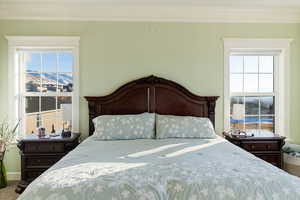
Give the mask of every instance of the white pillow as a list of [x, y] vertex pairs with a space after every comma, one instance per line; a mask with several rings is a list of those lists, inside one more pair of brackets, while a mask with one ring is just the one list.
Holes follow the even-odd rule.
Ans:
[[93, 133], [93, 138], [103, 140], [113, 140], [136, 139], [147, 139], [154, 138], [155, 132], [155, 113], [142, 113], [144, 114], [128, 115], [104, 115], [94, 118], [93, 121], [95, 128], [94, 135]]
[[156, 113], [156, 138], [158, 139], [169, 138], [200, 138], [207, 139], [216, 138], [216, 134], [215, 133], [214, 128], [211, 122], [208, 118], [205, 118], [186, 116], [160, 115]]

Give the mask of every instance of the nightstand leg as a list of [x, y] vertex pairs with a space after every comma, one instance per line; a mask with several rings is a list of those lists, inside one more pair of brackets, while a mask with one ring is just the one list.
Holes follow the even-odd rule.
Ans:
[[26, 188], [29, 184], [25, 181], [20, 181], [17, 186], [15, 190], [16, 193], [21, 194]]

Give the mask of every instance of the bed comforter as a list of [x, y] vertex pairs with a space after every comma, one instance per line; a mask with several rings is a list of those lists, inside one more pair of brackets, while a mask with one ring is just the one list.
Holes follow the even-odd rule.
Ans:
[[157, 200], [238, 200], [295, 200], [300, 199], [300, 179], [285, 172], [233, 145], [222, 138], [212, 139], [172, 139], [150, 140], [96, 141], [90, 137], [29, 185], [23, 194], [19, 196], [18, 200]]

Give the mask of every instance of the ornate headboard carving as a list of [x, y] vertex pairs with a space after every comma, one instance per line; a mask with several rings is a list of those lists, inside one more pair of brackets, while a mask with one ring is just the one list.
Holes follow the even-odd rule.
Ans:
[[137, 114], [145, 112], [174, 115], [188, 116], [208, 117], [215, 125], [215, 106], [218, 96], [199, 96], [195, 95], [182, 86], [175, 82], [154, 76], [147, 77], [132, 81], [122, 86], [110, 95], [104, 96], [85, 96], [88, 102], [89, 112], [89, 135], [92, 135], [94, 131], [94, 126], [92, 120], [94, 118], [101, 115], [128, 114]]

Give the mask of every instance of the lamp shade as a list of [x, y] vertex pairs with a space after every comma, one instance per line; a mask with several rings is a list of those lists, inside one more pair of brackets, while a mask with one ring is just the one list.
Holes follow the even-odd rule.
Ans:
[[64, 121], [72, 121], [72, 104], [61, 104], [61, 107], [63, 111], [62, 116]]
[[244, 104], [233, 104], [233, 106], [232, 119], [237, 120], [244, 120], [245, 116], [245, 108]]

